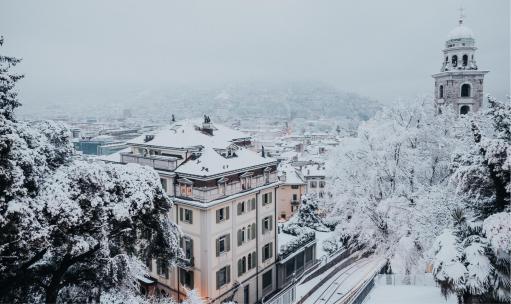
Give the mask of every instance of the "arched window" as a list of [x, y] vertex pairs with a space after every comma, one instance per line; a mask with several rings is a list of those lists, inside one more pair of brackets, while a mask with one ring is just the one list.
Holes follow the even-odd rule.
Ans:
[[457, 65], [458, 60], [457, 55], [453, 55], [452, 58], [451, 62], [453, 67], [456, 67]]
[[462, 59], [463, 63], [463, 66], [467, 66], [468, 62], [468, 55], [464, 54], [466, 55], [463, 55]]
[[449, 59], [448, 61], [448, 56], [445, 57], [445, 62], [448, 63]]
[[466, 83], [461, 86], [461, 97], [470, 97], [471, 95], [471, 89], [470, 84], [469, 84]]
[[463, 115], [467, 114], [470, 110], [470, 107], [468, 105], [464, 105], [462, 106], [461, 106], [460, 110], [460, 114]]
[[443, 98], [444, 96], [444, 89], [443, 85], [440, 85], [439, 88], [439, 98]]

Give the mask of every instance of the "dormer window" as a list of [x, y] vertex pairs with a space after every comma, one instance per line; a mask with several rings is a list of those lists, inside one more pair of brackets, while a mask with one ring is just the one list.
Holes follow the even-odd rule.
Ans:
[[242, 190], [247, 190], [251, 188], [251, 178], [253, 174], [252, 172], [246, 172], [240, 176], [242, 188]]
[[185, 178], [178, 180], [180, 192], [180, 196], [188, 197], [192, 197], [193, 193], [193, 182]]

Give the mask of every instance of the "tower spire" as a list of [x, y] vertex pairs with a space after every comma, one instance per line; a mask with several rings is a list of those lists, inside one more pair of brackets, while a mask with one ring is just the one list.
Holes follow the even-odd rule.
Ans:
[[463, 23], [465, 16], [463, 4], [463, 2], [460, 6], [459, 10], [460, 12], [459, 21], [458, 21], [460, 25], [463, 24]]

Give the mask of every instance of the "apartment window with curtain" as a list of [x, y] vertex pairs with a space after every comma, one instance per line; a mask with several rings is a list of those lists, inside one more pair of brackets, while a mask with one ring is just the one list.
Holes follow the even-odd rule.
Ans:
[[272, 202], [272, 192], [268, 192], [270, 193], [266, 193], [262, 195], [262, 204], [263, 206], [269, 204], [273, 203]]
[[262, 262], [264, 262], [267, 260], [272, 258], [273, 256], [273, 243], [271, 242], [263, 246], [262, 253]]
[[216, 223], [219, 223], [225, 221], [229, 219], [229, 208], [230, 210], [229, 206], [227, 206], [216, 210]]
[[272, 230], [273, 228], [273, 220], [272, 216], [269, 216], [262, 219], [262, 233], [264, 234]]

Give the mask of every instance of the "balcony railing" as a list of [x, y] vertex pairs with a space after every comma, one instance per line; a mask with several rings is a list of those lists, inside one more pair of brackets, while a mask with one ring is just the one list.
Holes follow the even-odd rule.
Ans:
[[272, 172], [274, 173], [269, 173], [269, 177], [261, 176], [263, 175], [250, 178], [250, 187], [243, 187], [241, 182], [226, 183], [225, 187], [221, 186], [211, 187], [202, 187], [204, 188], [193, 187], [191, 196], [183, 195], [182, 196], [180, 187], [177, 187], [176, 192], [176, 196], [183, 197], [187, 197], [199, 201], [203, 202], [207, 202], [225, 197], [239, 193], [268, 184], [275, 182], [278, 180], [276, 172]]
[[134, 154], [130, 152], [125, 152], [120, 154], [121, 156], [121, 162], [126, 163], [135, 163], [152, 167], [156, 169], [171, 171], [175, 170], [177, 166], [177, 158], [168, 156], [150, 155], [143, 156], [145, 155]]

